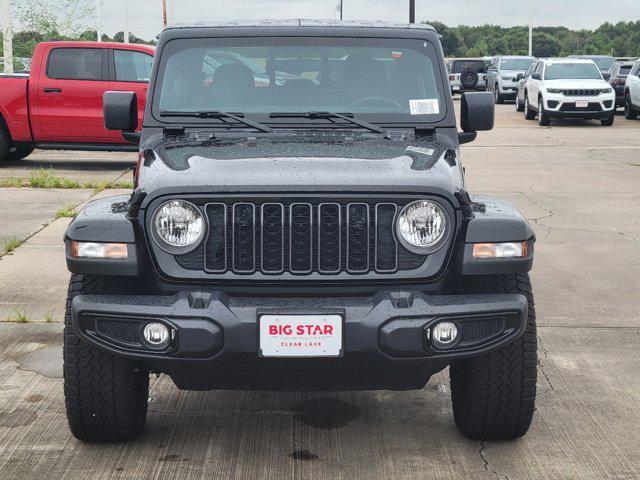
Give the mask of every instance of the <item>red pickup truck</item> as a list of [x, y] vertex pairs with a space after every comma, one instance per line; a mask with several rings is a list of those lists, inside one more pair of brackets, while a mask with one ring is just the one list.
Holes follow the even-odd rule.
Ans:
[[0, 75], [0, 159], [19, 160], [30, 154], [34, 148], [52, 149], [101, 150], [137, 150], [137, 146], [126, 143], [119, 133], [105, 129], [103, 119], [103, 94], [107, 91], [133, 91], [137, 92], [140, 126], [144, 110], [148, 85], [154, 54], [154, 47], [146, 45], [114, 43], [83, 42], [45, 42], [36, 46], [29, 75]]

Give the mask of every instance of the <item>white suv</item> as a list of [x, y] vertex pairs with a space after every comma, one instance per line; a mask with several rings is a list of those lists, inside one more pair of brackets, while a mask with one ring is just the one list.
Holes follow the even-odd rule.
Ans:
[[600, 71], [593, 61], [573, 58], [538, 60], [525, 86], [525, 103], [524, 108], [525, 118], [532, 120], [537, 116], [540, 126], [548, 126], [553, 118], [567, 118], [600, 119], [602, 126], [612, 126], [615, 119], [615, 92], [609, 83], [604, 80]]
[[640, 114], [640, 60], [637, 60], [632, 67], [630, 72], [627, 77], [625, 87], [625, 118], [632, 120], [637, 118]]

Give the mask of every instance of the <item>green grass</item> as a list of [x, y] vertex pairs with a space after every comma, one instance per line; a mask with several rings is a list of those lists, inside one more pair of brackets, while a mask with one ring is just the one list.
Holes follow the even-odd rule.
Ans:
[[46, 323], [53, 323], [54, 321], [53, 314], [54, 313], [50, 312], [45, 315], [44, 319]]
[[3, 254], [7, 254], [10, 253], [18, 247], [23, 243], [23, 241], [16, 237], [11, 237], [2, 242], [2, 246]]
[[23, 187], [49, 189], [93, 189], [96, 194], [106, 189], [133, 189], [133, 183], [129, 181], [91, 181], [81, 182], [72, 178], [55, 176], [53, 169], [46, 170], [42, 169], [32, 173], [27, 178], [11, 177], [0, 179], [0, 187], [8, 188], [12, 187], [16, 188]]
[[14, 313], [10, 315], [7, 319], [7, 322], [18, 323], [29, 323], [29, 320], [27, 316], [25, 311], [16, 308], [15, 310], [14, 308]]
[[71, 218], [75, 217], [76, 213], [76, 205], [72, 203], [62, 204], [56, 212], [56, 219], [61, 218]]

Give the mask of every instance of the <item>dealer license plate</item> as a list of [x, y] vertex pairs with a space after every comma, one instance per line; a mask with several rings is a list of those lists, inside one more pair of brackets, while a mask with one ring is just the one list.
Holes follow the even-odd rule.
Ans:
[[576, 107], [579, 108], [587, 108], [589, 104], [589, 101], [585, 100], [580, 100], [576, 101]]
[[343, 320], [340, 315], [262, 315], [259, 319], [259, 346], [261, 355], [265, 357], [338, 357], [342, 355], [342, 330]]

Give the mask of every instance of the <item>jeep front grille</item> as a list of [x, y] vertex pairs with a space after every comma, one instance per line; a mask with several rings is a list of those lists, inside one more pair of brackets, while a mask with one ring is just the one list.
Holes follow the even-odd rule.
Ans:
[[598, 89], [565, 89], [562, 91], [565, 96], [579, 97], [592, 96], [598, 96], [602, 92]]
[[403, 205], [394, 203], [340, 202], [310, 202], [293, 200], [289, 202], [268, 202], [208, 203], [202, 206], [208, 220], [209, 234], [203, 245], [191, 253], [174, 257], [181, 267], [190, 270], [202, 270], [210, 274], [232, 273], [242, 275], [257, 273], [272, 275], [287, 273], [303, 276], [318, 273], [325, 275], [379, 273], [391, 273], [401, 270], [418, 269], [427, 257], [406, 251], [396, 240], [394, 232], [396, 214]]

